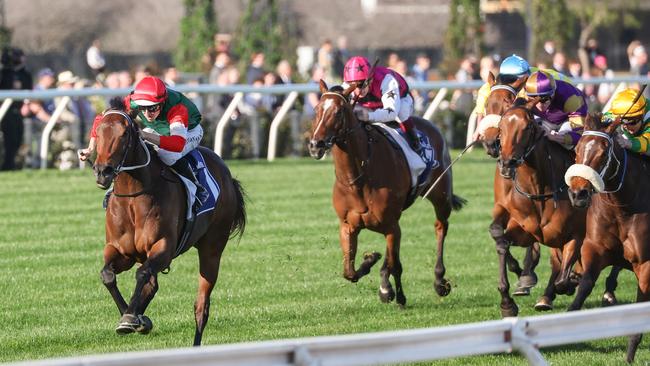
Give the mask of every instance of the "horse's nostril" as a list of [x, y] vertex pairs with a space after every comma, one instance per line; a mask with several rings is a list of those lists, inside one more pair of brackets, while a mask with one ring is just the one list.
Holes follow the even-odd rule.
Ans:
[[587, 190], [583, 189], [582, 189], [576, 194], [576, 198], [579, 200], [583, 200], [588, 198], [589, 194]]

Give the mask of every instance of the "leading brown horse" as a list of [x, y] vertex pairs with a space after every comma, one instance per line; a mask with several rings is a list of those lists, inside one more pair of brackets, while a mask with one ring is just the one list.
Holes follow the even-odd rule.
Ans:
[[[650, 301], [650, 224], [650, 192], [647, 188], [650, 184], [650, 162], [636, 154], [630, 154], [616, 142], [614, 135], [620, 119], [608, 125], [601, 124], [600, 118], [588, 118], [585, 130], [576, 147], [576, 163], [566, 172], [565, 179], [569, 187], [569, 196], [573, 205], [586, 211], [586, 236], [581, 250], [582, 264], [584, 269], [575, 299], [568, 310], [580, 309], [591, 292], [602, 269], [610, 265], [623, 267], [634, 271], [638, 282], [637, 302]], [[627, 353], [627, 361], [632, 363], [642, 335], [630, 336]]]
[[[320, 89], [322, 94], [312, 126], [309, 148], [312, 157], [319, 159], [331, 148], [335, 169], [335, 179], [333, 191], [333, 204], [339, 219], [339, 238], [344, 260], [343, 275], [347, 280], [355, 282], [368, 273], [381, 256], [378, 252], [363, 255], [364, 259], [358, 270], [354, 267], [359, 232], [364, 228], [383, 234], [386, 240], [386, 257], [380, 272], [381, 280], [379, 296], [384, 303], [395, 299], [400, 306], [404, 306], [406, 301], [401, 282], [402, 267], [399, 256], [401, 233], [399, 220], [405, 207], [411, 186], [409, 169], [401, 151], [395, 148], [383, 135], [370, 125], [358, 121], [354, 114], [348, 97], [355, 87], [354, 83], [346, 90], [337, 86], [328, 91], [326, 84], [321, 80]], [[451, 290], [450, 284], [444, 277], [443, 248], [448, 229], [448, 219], [452, 210], [459, 210], [466, 201], [453, 194], [451, 169], [449, 170], [434, 191], [426, 197], [434, 206], [436, 217], [437, 256], [434, 287], [439, 296], [446, 296]], [[442, 134], [433, 124], [420, 118], [415, 118], [416, 127], [428, 136], [440, 164], [430, 172], [425, 184], [417, 192], [422, 196], [450, 164], [449, 154]], [[389, 280], [391, 274], [395, 283], [394, 291]]]
[[550, 308], [556, 293], [567, 293], [572, 291], [574, 287], [569, 278], [572, 267], [578, 259], [579, 249], [584, 236], [585, 214], [571, 207], [562, 178], [563, 174], [574, 159], [573, 153], [548, 140], [543, 129], [535, 120], [530, 110], [539, 98], [534, 98], [525, 105], [518, 103], [504, 113], [499, 124], [501, 145], [500, 161], [501, 165], [500, 173], [503, 177], [512, 181], [512, 189], [503, 197], [498, 197], [499, 188], [495, 187], [495, 202], [502, 202], [506, 203], [502, 208], [508, 212], [509, 219], [506, 227], [500, 221], [494, 221], [490, 227], [490, 233], [495, 242], [500, 262], [500, 276], [499, 291], [501, 295], [501, 311], [503, 316], [515, 316], [519, 313], [517, 306], [509, 294], [509, 285], [505, 269], [507, 249], [511, 245], [528, 246], [538, 242], [559, 250], [553, 251], [551, 256], [552, 272], [546, 292], [535, 308]]
[[[113, 183], [114, 190], [106, 209], [106, 244], [104, 250], [104, 265], [100, 276], [122, 315], [116, 331], [121, 334], [136, 332], [146, 334], [153, 328], [150, 319], [143, 314], [158, 289], [157, 273], [170, 268], [172, 260], [190, 246], [179, 247], [186, 213], [186, 195], [184, 186], [165, 164], [160, 161], [156, 153], [140, 139], [137, 125], [133, 121], [135, 110], [131, 116], [124, 111], [125, 105], [118, 100], [112, 100], [112, 108], [105, 112], [97, 130], [97, 157], [94, 164], [97, 185], [105, 190]], [[200, 345], [203, 332], [209, 317], [210, 295], [216, 283], [222, 253], [230, 237], [243, 234], [246, 221], [245, 205], [242, 189], [221, 158], [209, 149], [199, 148], [209, 170], [220, 186], [220, 192], [215, 209], [196, 217], [193, 230], [187, 242], [197, 248], [199, 260], [198, 296], [194, 305], [196, 326], [194, 345]], [[141, 264], [136, 272], [136, 285], [129, 303], [125, 301], [117, 286], [116, 275], [133, 267], [136, 262]]]

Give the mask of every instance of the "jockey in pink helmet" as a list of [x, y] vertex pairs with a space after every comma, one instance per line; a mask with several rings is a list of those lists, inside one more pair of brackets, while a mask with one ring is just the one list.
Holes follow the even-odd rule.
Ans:
[[373, 68], [365, 57], [356, 56], [349, 59], [345, 65], [343, 78], [344, 82], [343, 87], [345, 88], [354, 83], [358, 86], [353, 92], [358, 98], [358, 105], [355, 109], [355, 114], [359, 120], [382, 123], [396, 121], [400, 124], [400, 128], [405, 132], [409, 139], [411, 147], [417, 152], [421, 149], [414, 123], [410, 118], [413, 111], [413, 99], [409, 92], [408, 84], [402, 75], [388, 68], [379, 66]]

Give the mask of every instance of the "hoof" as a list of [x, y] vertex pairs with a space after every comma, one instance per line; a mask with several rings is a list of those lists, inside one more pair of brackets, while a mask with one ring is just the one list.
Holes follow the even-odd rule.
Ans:
[[541, 297], [535, 305], [534, 308], [537, 311], [548, 311], [553, 310], [553, 306], [551, 300], [550, 302], [548, 298], [544, 297]]
[[382, 255], [380, 253], [376, 252], [364, 252], [363, 257], [364, 262], [366, 261], [371, 263], [374, 264], [380, 259], [381, 259]]
[[384, 303], [388, 303], [394, 300], [395, 298], [395, 293], [392, 287], [384, 288], [380, 286], [378, 293], [379, 295], [380, 300]]
[[434, 284], [434, 289], [439, 296], [444, 297], [448, 295], [451, 291], [451, 287], [450, 283], [445, 279], [443, 279], [438, 282], [437, 280]]
[[522, 287], [518, 286], [513, 292], [513, 296], [529, 296], [530, 294], [530, 287]]
[[396, 301], [399, 308], [400, 309], [402, 310], [406, 308], [406, 297], [402, 294], [404, 293], [398, 293], [397, 296]]
[[513, 303], [511, 307], [501, 307], [501, 313], [502, 317], [516, 317], [518, 314], [518, 307], [517, 305]]
[[137, 329], [140, 325], [139, 319], [135, 315], [129, 314], [124, 314], [115, 330], [118, 334], [123, 335], [133, 333], [137, 331]]
[[143, 315], [138, 316], [138, 317], [140, 321], [140, 325], [136, 330], [139, 334], [145, 335], [149, 333], [152, 330], [153, 326], [152, 322], [148, 317], [144, 315]]
[[617, 300], [613, 292], [605, 292], [602, 299], [601, 304], [602, 307], [605, 307], [617, 305]]
[[538, 280], [536, 274], [532, 271], [530, 274], [519, 277], [516, 287], [528, 288], [532, 288], [533, 287], [537, 284]]

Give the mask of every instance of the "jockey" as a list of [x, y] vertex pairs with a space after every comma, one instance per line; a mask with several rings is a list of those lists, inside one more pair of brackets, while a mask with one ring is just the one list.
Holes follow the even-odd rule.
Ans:
[[[527, 61], [518, 55], [514, 54], [505, 58], [502, 62], [499, 69], [499, 76], [503, 84], [512, 84], [519, 79], [527, 78], [531, 73], [541, 70], [536, 67], [531, 67]], [[477, 126], [479, 126], [482, 119], [486, 113], [486, 103], [491, 91], [491, 85], [487, 82], [477, 91], [476, 105], [473, 111], [477, 117]], [[556, 80], [559, 79], [571, 84], [570, 78], [552, 69], [542, 69], [542, 71], [551, 74]], [[525, 91], [522, 89], [515, 92], [518, 92], [517, 97], [525, 98]], [[483, 130], [477, 127], [475, 134], [475, 140], [478, 136], [478, 131]]]
[[585, 118], [588, 112], [586, 100], [583, 93], [573, 85], [562, 80], [557, 80], [550, 74], [544, 71], [535, 71], [528, 79], [525, 86], [527, 98], [541, 97], [539, 101], [533, 108], [531, 112], [542, 119], [542, 125], [546, 131], [549, 139], [562, 145], [566, 148], [573, 148], [581, 136]]
[[634, 152], [647, 155], [650, 154], [649, 143], [650, 145], [650, 110], [646, 98], [642, 95], [638, 96], [639, 90], [629, 88], [623, 90], [616, 95], [611, 104], [611, 108], [603, 116], [603, 121], [610, 121], [616, 118], [621, 118], [622, 122], [620, 130], [621, 134], [616, 136], [618, 143], [623, 147]]
[[[187, 153], [198, 147], [203, 135], [203, 130], [200, 124], [202, 117], [194, 103], [181, 93], [168, 88], [161, 79], [151, 76], [147, 76], [137, 83], [133, 91], [124, 100], [128, 110], [137, 110], [143, 125], [140, 134], [144, 140], [154, 145], [159, 157], [163, 163], [173, 168], [177, 172], [191, 181], [196, 185], [197, 204], [204, 201], [207, 195], [207, 191], [198, 181], [185, 157]], [[98, 115], [94, 121], [88, 148], [79, 151], [79, 156], [82, 161], [86, 160], [94, 150], [97, 136], [96, 129], [103, 116]]]
[[378, 122], [383, 123], [397, 121], [402, 129], [408, 137], [411, 148], [419, 154], [421, 147], [414, 123], [410, 117], [413, 112], [413, 99], [409, 92], [408, 84], [402, 75], [385, 67], [378, 67], [372, 68], [366, 57], [356, 56], [349, 59], [344, 68], [343, 87], [347, 88], [351, 83], [357, 83], [357, 88], [352, 92], [358, 99], [359, 107], [355, 107], [354, 114], [362, 121]]

